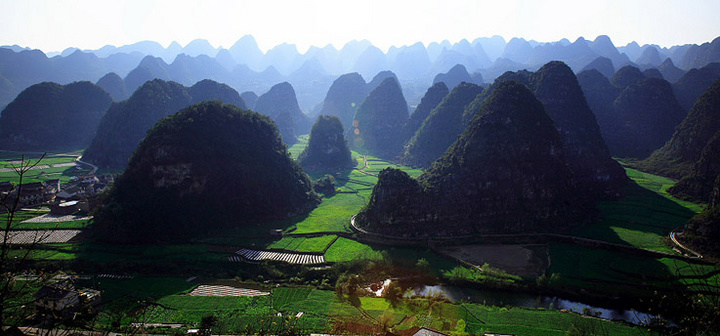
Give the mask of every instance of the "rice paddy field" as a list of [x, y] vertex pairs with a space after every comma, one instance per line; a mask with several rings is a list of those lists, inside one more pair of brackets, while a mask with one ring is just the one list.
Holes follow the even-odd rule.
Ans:
[[37, 164], [37, 166], [27, 172], [24, 177], [23, 183], [41, 182], [47, 180], [58, 179], [63, 183], [69, 182], [70, 177], [87, 174], [92, 170], [89, 166], [80, 164], [76, 165], [75, 160], [82, 154], [80, 151], [60, 154], [54, 153], [47, 153], [43, 158], [43, 153], [25, 153], [5, 151], [0, 151], [0, 181], [10, 181], [17, 182], [18, 177], [16, 170], [21, 164], [28, 165], [33, 165]]

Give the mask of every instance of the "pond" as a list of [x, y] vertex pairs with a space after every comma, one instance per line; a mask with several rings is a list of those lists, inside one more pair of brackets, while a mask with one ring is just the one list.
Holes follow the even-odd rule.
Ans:
[[410, 296], [415, 295], [425, 296], [442, 294], [449, 300], [456, 302], [461, 301], [468, 301], [480, 303], [493, 306], [511, 306], [531, 308], [541, 308], [557, 310], [568, 309], [566, 310], [581, 313], [588, 309], [599, 317], [607, 319], [621, 320], [635, 324], [641, 325], [654, 318], [655, 316], [633, 310], [609, 308], [595, 306], [579, 302], [567, 300], [556, 297], [538, 296], [522, 293], [513, 293], [461, 288], [443, 285], [434, 285], [432, 286], [419, 286], [413, 289], [411, 293], [405, 294]]

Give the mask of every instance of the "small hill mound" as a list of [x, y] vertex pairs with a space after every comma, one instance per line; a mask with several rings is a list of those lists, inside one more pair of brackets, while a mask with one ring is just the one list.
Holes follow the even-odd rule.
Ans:
[[275, 126], [267, 116], [216, 102], [206, 102], [192, 106], [162, 120], [150, 130], [121, 176], [97, 213], [95, 231], [101, 240], [128, 243], [146, 243], [182, 240], [226, 228], [285, 218], [310, 211], [320, 202], [312, 191], [310, 179], [289, 156]]
[[720, 131], [720, 78], [700, 97], [687, 116], [677, 128], [671, 139], [661, 148], [657, 150], [647, 159], [637, 164], [641, 169], [672, 178], [679, 179], [690, 174], [696, 161], [700, 159], [703, 150], [713, 136]]
[[343, 126], [340, 120], [337, 116], [332, 116], [320, 115], [313, 126], [311, 131], [308, 145], [298, 157], [298, 162], [306, 171], [323, 172], [332, 172], [354, 167], [355, 163], [353, 159], [344, 136], [344, 131]]
[[65, 85], [49, 82], [43, 82], [29, 87], [21, 92], [2, 112], [0, 118], [0, 148], [16, 150], [36, 150], [40, 151], [55, 150], [74, 150], [86, 147], [91, 141], [103, 116], [112, 104], [112, 97], [102, 88], [89, 82], [77, 82]]
[[408, 142], [402, 161], [411, 166], [429, 167], [431, 163], [439, 158], [457, 139], [464, 129], [463, 116], [466, 107], [482, 92], [483, 88], [477, 85], [463, 82], [456, 86], [429, 115], [415, 134]]
[[320, 114], [325, 115], [334, 115], [339, 117], [343, 127], [347, 128], [351, 126], [353, 119], [358, 108], [368, 94], [367, 88], [368, 86], [362, 76], [357, 73], [348, 73], [337, 78], [330, 87], [324, 100]]
[[408, 111], [407, 104], [399, 84], [395, 77], [388, 77], [376, 88], [370, 93], [360, 106], [355, 116], [351, 130], [348, 135], [350, 147], [362, 151], [366, 151], [370, 154], [385, 158], [393, 158], [401, 153], [403, 142], [401, 131], [408, 118]]
[[366, 209], [357, 216], [357, 223], [375, 232], [396, 236], [450, 236], [477, 233], [498, 233], [534, 231], [555, 231], [583, 219], [583, 211], [575, 204], [578, 194], [563, 155], [561, 139], [550, 118], [544, 111], [543, 105], [524, 85], [511, 81], [498, 84], [458, 140], [416, 181], [404, 173], [391, 168], [383, 170]]

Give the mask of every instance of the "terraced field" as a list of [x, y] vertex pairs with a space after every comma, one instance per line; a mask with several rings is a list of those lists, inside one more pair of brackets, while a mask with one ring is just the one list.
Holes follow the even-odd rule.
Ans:
[[[245, 249], [240, 249], [235, 253], [250, 261], [273, 260], [296, 264], [320, 264], [325, 263], [325, 258], [323, 255], [304, 253], [292, 253], [282, 252], [264, 251]], [[232, 261], [241, 261], [237, 259], [229, 259]]]

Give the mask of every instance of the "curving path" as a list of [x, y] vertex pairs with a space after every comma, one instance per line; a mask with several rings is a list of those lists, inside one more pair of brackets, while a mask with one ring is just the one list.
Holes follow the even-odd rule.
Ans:
[[704, 257], [702, 255], [695, 251], [687, 247], [678, 241], [677, 237], [677, 233], [678, 235], [677, 229], [674, 229], [669, 235], [669, 236], [672, 242], [681, 250], [687, 251], [688, 253], [693, 255], [697, 258], [703, 259], [702, 258]]

